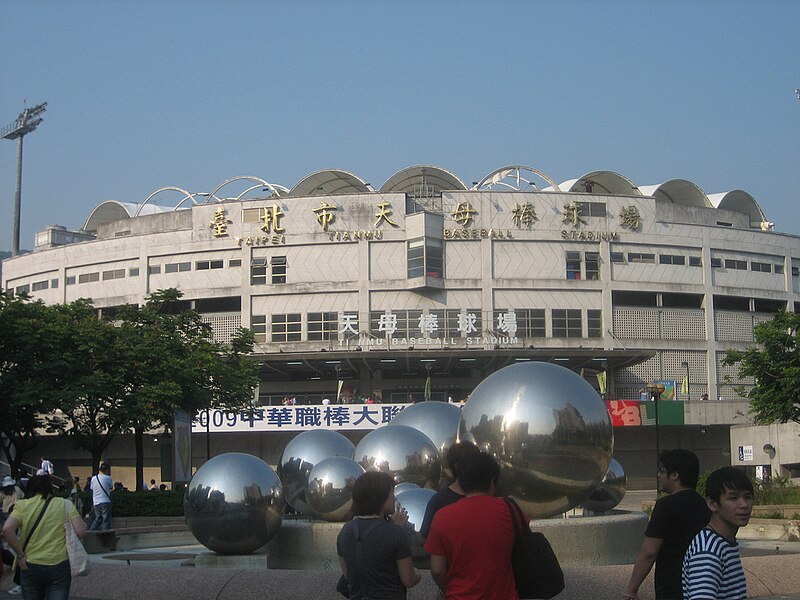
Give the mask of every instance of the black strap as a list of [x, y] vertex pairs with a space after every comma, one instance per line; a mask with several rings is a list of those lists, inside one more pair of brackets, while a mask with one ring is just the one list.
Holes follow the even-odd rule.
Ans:
[[355, 566], [363, 564], [362, 555], [362, 542], [370, 532], [374, 530], [381, 522], [384, 522], [383, 519], [375, 519], [361, 531], [359, 531], [359, 519], [354, 517], [352, 530], [356, 543], [356, 563], [352, 568], [348, 564], [348, 578], [351, 579], [351, 571], [355, 570]]
[[109, 500], [111, 503], [111, 499], [108, 491], [106, 491], [106, 490], [102, 484], [101, 480], [99, 478], [99, 474], [94, 476], [96, 477], [95, 478], [98, 482], [99, 487], [101, 488]]
[[52, 500], [53, 496], [47, 497], [47, 499], [42, 509], [32, 527], [22, 547], [23, 554], [31, 538], [49, 505], [50, 501]]
[[525, 518], [522, 510], [516, 502], [506, 497], [502, 498], [506, 503], [511, 514], [511, 518], [513, 523], [516, 538], [524, 531], [525, 522]]

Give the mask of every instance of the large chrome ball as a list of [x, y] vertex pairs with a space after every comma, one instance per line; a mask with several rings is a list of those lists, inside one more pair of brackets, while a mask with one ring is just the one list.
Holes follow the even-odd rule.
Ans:
[[442, 458], [442, 467], [446, 476], [452, 479], [452, 474], [444, 458], [447, 449], [456, 441], [461, 413], [461, 407], [449, 403], [436, 401], [427, 401], [408, 406], [398, 413], [389, 424], [389, 426], [404, 425], [412, 427], [426, 434], [437, 448]]
[[316, 464], [309, 473], [305, 498], [313, 517], [333, 522], [343, 522], [352, 517], [352, 493], [353, 485], [358, 477], [365, 472], [361, 466], [350, 458], [337, 456], [325, 459]]
[[328, 430], [309, 430], [297, 435], [287, 444], [280, 457], [277, 466], [277, 473], [283, 483], [286, 501], [295, 510], [304, 514], [311, 514], [311, 510], [307, 504], [305, 494], [309, 473], [316, 464], [325, 459], [337, 456], [353, 459], [354, 444], [340, 433]]
[[429, 500], [437, 493], [434, 490], [425, 488], [418, 488], [416, 489], [408, 489], [396, 495], [396, 500], [399, 505], [408, 512], [408, 524], [412, 527], [415, 532], [419, 533]]
[[396, 497], [401, 493], [408, 490], [413, 489], [422, 489], [417, 485], [410, 482], [404, 482], [394, 486], [394, 493]]
[[471, 441], [494, 456], [502, 467], [497, 493], [514, 497], [532, 518], [542, 518], [565, 512], [584, 501], [606, 473], [613, 450], [613, 431], [604, 402], [588, 382], [572, 371], [552, 363], [529, 362], [515, 364], [496, 371], [477, 386], [463, 409], [459, 430], [459, 439]]
[[609, 511], [615, 507], [621, 502], [625, 495], [627, 487], [627, 477], [621, 465], [617, 460], [612, 458], [610, 464], [606, 473], [599, 485], [593, 490], [588, 498], [581, 504], [585, 509], [597, 513]]
[[227, 453], [212, 458], [198, 469], [186, 490], [184, 498], [184, 508], [186, 523], [197, 540], [211, 550], [220, 554], [248, 554], [264, 546], [275, 534], [281, 525], [284, 502], [280, 480], [268, 464], [257, 457], [241, 453]]
[[404, 425], [387, 426], [371, 431], [359, 442], [355, 449], [355, 459], [366, 471], [380, 471], [390, 473], [394, 478], [396, 483], [411, 482], [421, 487], [438, 485], [441, 474], [441, 465], [438, 451], [433, 443], [425, 434], [414, 428]]

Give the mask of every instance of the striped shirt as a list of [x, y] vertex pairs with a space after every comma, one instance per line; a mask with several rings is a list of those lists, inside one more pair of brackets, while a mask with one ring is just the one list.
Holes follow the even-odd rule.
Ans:
[[747, 598], [745, 577], [741, 562], [738, 544], [730, 542], [711, 529], [705, 528], [700, 531], [691, 542], [684, 558], [682, 570], [682, 583], [684, 600], [743, 600]]

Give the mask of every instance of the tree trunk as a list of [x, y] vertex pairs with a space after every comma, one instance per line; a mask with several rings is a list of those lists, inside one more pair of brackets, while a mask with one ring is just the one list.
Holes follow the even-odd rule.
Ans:
[[143, 466], [144, 468], [143, 444], [144, 430], [140, 427], [134, 427], [136, 463], [135, 467], [136, 471], [136, 491], [142, 490], [144, 483]]

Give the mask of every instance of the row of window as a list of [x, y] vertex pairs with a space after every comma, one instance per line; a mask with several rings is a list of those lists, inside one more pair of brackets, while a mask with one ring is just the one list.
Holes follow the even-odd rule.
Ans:
[[[482, 312], [477, 309], [451, 309], [429, 310], [410, 309], [412, 310], [374, 311], [369, 312], [368, 332], [374, 338], [391, 337], [397, 339], [403, 338], [424, 337], [439, 339], [486, 335], [531, 338], [547, 338], [547, 309], [529, 309], [497, 310], [492, 313], [492, 322], [484, 331]], [[355, 312], [314, 312], [306, 314], [306, 341], [322, 341], [356, 339], [359, 335], [359, 315]], [[586, 321], [583, 309], [550, 309], [551, 321], [551, 338], [602, 338], [602, 311], [598, 309], [586, 309]], [[302, 341], [302, 313], [251, 315], [251, 329], [259, 341], [266, 341], [268, 332], [270, 341], [277, 343]]]

